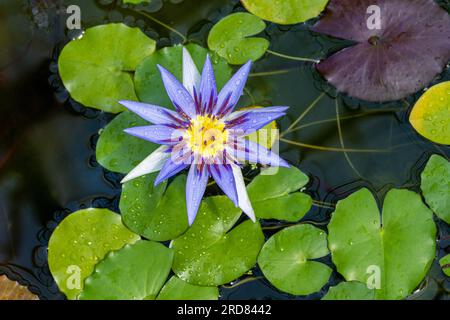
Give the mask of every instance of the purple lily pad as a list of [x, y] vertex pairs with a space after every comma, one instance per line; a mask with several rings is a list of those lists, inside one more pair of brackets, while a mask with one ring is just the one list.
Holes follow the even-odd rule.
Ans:
[[[450, 58], [450, 15], [432, 0], [330, 0], [324, 15], [313, 27], [313, 31], [343, 39], [353, 41], [357, 43], [334, 54], [317, 65], [317, 70], [332, 84], [340, 91], [362, 100], [381, 102], [401, 99], [423, 88], [435, 78], [443, 69]], [[380, 10], [379, 29], [369, 29], [375, 26], [369, 18], [373, 16], [373, 12], [368, 13], [368, 7], [374, 5], [378, 6]]]

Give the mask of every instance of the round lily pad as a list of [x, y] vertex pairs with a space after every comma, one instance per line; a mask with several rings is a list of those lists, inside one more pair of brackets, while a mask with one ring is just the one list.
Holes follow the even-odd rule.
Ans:
[[440, 259], [439, 262], [440, 266], [441, 266], [444, 273], [445, 274], [450, 277], [450, 254], [448, 254]]
[[256, 216], [265, 219], [276, 219], [294, 222], [299, 220], [308, 212], [312, 205], [312, 198], [308, 195], [297, 191], [307, 184], [309, 180], [308, 176], [303, 173], [298, 169], [294, 167], [287, 168], [281, 167], [274, 167], [267, 170], [263, 170], [261, 174], [254, 178], [254, 180], [246, 187]]
[[331, 268], [324, 264], [313, 260], [326, 256], [329, 252], [327, 245], [327, 237], [325, 232], [310, 225], [296, 225], [284, 229], [273, 236], [265, 243], [258, 258], [258, 263], [262, 271], [268, 280], [277, 288], [282, 291], [295, 295], [308, 295], [318, 291], [327, 283], [332, 272]]
[[337, 286], [331, 287], [327, 293], [321, 300], [374, 300], [375, 297], [374, 290], [367, 287], [367, 285], [360, 282], [354, 281], [349, 282], [340, 282]]
[[260, 18], [248, 13], [235, 13], [227, 16], [214, 25], [210, 32], [207, 40], [209, 48], [217, 53], [231, 64], [243, 64], [250, 60], [255, 61], [263, 56], [270, 44], [268, 40], [258, 37], [249, 37], [258, 34], [264, 30], [266, 26], [264, 22]]
[[413, 1], [395, 0], [330, 0], [325, 13], [312, 29], [313, 31], [353, 42], [353, 46], [344, 49], [335, 53], [318, 64], [317, 69], [326, 79], [340, 91], [357, 98], [368, 101], [383, 102], [402, 99], [422, 89], [436, 77], [443, 70], [450, 58], [450, 52], [448, 45], [450, 38], [450, 15], [433, 0], [417, 0]]
[[96, 148], [96, 156], [97, 160], [102, 166], [111, 171], [123, 173], [127, 173], [142, 161], [160, 146], [150, 142], [130, 135], [125, 133], [124, 129], [136, 126], [148, 125], [148, 122], [133, 113], [129, 111], [124, 111], [113, 119], [100, 133]]
[[198, 286], [190, 284], [182, 280], [175, 276], [172, 276], [168, 282], [164, 286], [158, 296], [156, 300], [217, 300], [219, 295], [219, 291], [217, 287], [212, 287]]
[[294, 24], [302, 22], [318, 16], [323, 10], [328, 2], [328, 0], [281, 0], [283, 1], [275, 0], [240, 0], [248, 11], [265, 20], [281, 24]]
[[60, 290], [65, 293], [68, 299], [76, 299], [83, 288], [83, 280], [93, 272], [95, 266], [108, 252], [122, 248], [125, 244], [137, 242], [141, 238], [127, 229], [122, 224], [120, 215], [105, 209], [95, 209], [91, 208], [78, 211], [71, 214], [64, 219], [56, 228], [50, 238], [48, 248], [48, 261], [50, 270]]
[[241, 210], [236, 207], [227, 197], [221, 196], [207, 198], [203, 200], [194, 223], [184, 234], [172, 242], [172, 247], [176, 253], [172, 269], [178, 277], [192, 284], [204, 286], [217, 286], [235, 280], [255, 265], [258, 254], [264, 242], [264, 237], [259, 223], [248, 220], [231, 229], [241, 215]]
[[93, 274], [86, 279], [84, 289], [80, 296], [80, 300], [154, 300], [164, 284], [170, 272], [173, 258], [173, 254], [172, 250], [157, 242], [147, 241], [141, 240], [132, 245], [128, 245], [118, 251], [112, 252], [102, 261], [98, 263]]
[[421, 188], [426, 202], [439, 218], [450, 224], [450, 162], [446, 159], [438, 155], [432, 155], [429, 160], [424, 170], [421, 175]]
[[131, 74], [142, 59], [152, 54], [155, 49], [155, 41], [149, 38], [137, 28], [130, 28], [122, 23], [101, 25], [87, 29], [81, 38], [69, 42], [62, 51], [58, 61], [61, 78], [65, 86], [75, 100], [87, 106], [109, 112], [117, 113], [125, 109], [117, 102], [121, 100], [136, 100], [132, 75]]
[[[149, 103], [168, 108], [173, 108], [171, 101], [167, 95], [158, 69], [157, 64], [161, 65], [174, 75], [178, 80], [182, 81], [182, 45], [168, 47], [158, 50], [153, 54], [145, 59], [137, 66], [134, 80], [136, 91], [140, 101]], [[215, 53], [210, 53], [217, 84], [219, 89], [231, 78], [232, 70], [225, 60], [221, 58]], [[202, 71], [208, 50], [195, 44], [188, 44], [186, 47], [192, 57], [200, 73]]]
[[329, 231], [328, 241], [333, 261], [338, 271], [348, 281], [359, 281], [375, 289], [376, 299], [403, 299], [418, 286], [427, 273], [435, 256], [436, 239], [436, 227], [434, 223], [432, 213], [425, 205], [418, 194], [407, 190], [392, 189], [386, 195], [381, 216], [376, 202], [371, 192], [366, 189], [361, 189], [345, 199], [338, 202], [328, 227]]
[[119, 206], [124, 223], [133, 231], [148, 239], [156, 241], [162, 241], [171, 240], [182, 234], [189, 227], [186, 211], [185, 191], [186, 179], [186, 175], [178, 175], [167, 187], [167, 182], [163, 182], [155, 187], [153, 182], [157, 174], [150, 174], [135, 179], [123, 184], [122, 193]]
[[413, 108], [409, 119], [410, 122], [417, 132], [426, 138], [436, 143], [450, 145], [450, 81], [447, 81], [434, 86], [427, 90], [416, 103]]

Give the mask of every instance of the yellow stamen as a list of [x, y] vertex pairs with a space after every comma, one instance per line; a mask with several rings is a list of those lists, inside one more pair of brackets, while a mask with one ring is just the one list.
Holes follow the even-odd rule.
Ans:
[[184, 139], [185, 139], [188, 145], [194, 153], [206, 158], [214, 157], [224, 150], [228, 137], [228, 133], [225, 127], [225, 123], [220, 120], [213, 117], [199, 115], [195, 118], [191, 120], [190, 126], [186, 132]]

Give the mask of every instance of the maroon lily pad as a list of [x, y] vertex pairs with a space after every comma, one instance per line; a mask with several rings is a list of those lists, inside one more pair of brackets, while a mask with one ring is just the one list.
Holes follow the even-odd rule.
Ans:
[[[313, 31], [343, 39], [353, 41], [357, 44], [337, 52], [317, 65], [317, 70], [332, 84], [340, 91], [362, 100], [382, 102], [401, 99], [423, 88], [435, 78], [443, 69], [450, 58], [450, 15], [432, 0], [330, 0], [324, 15], [313, 27]], [[373, 5], [378, 6], [380, 10], [379, 29], [373, 29], [373, 12], [367, 14], [368, 8]]]

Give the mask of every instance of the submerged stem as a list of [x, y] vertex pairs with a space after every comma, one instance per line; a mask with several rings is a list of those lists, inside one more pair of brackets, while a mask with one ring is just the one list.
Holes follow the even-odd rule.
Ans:
[[289, 73], [290, 72], [296, 68], [292, 68], [290, 69], [284, 69], [271, 71], [263, 72], [258, 72], [252, 73], [248, 76], [251, 77], [268, 76], [283, 74]]
[[[337, 126], [338, 130], [339, 140], [342, 148], [345, 149], [344, 141], [342, 131], [340, 120], [339, 109], [338, 99], [335, 100], [336, 118]], [[363, 178], [362, 177], [360, 173], [356, 168], [350, 159], [349, 155], [344, 150], [344, 155], [349, 165], [352, 169], [358, 176], [359, 178]]]
[[267, 50], [267, 53], [280, 57], [291, 60], [307, 62], [318, 63], [319, 61], [320, 60], [310, 59], [312, 58], [297, 57], [284, 54], [272, 51], [273, 50]]
[[135, 11], [153, 21], [158, 24], [171, 31], [178, 35], [183, 39], [183, 43], [187, 42], [187, 40], [186, 36], [182, 34], [182, 33], [165, 23], [152, 16], [146, 12], [144, 11]]
[[289, 140], [284, 138], [280, 138], [280, 141], [297, 146], [306, 148], [319, 150], [333, 152], [342, 152], [363, 153], [384, 153], [392, 151], [389, 149], [365, 149], [343, 148], [330, 147], [315, 145]]
[[[381, 114], [399, 111], [403, 110], [405, 108], [388, 108], [390, 109], [377, 110], [369, 111], [347, 116], [340, 117], [340, 120], [346, 120], [353, 119], [361, 117], [368, 116], [376, 114]], [[329, 118], [327, 119], [319, 120], [304, 124], [294, 128], [288, 131], [286, 130], [285, 134], [294, 132], [308, 127], [317, 125], [325, 123], [334, 122], [336, 121], [336, 118]]]
[[307, 114], [312, 110], [325, 94], [326, 93], [321, 93], [307, 108], [287, 129], [280, 134], [280, 137], [282, 137], [286, 134], [290, 132]]

